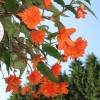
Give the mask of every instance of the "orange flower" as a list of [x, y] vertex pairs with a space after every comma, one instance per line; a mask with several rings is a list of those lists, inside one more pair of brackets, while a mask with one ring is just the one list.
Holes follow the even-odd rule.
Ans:
[[48, 97], [53, 97], [57, 96], [58, 91], [58, 87], [57, 83], [56, 83], [49, 81], [48, 82], [44, 82], [44, 83], [40, 85], [39, 92], [45, 96]]
[[36, 30], [38, 31], [32, 31], [31, 35], [32, 37], [32, 42], [36, 44], [40, 44], [44, 42], [45, 32], [41, 30]]
[[26, 95], [26, 93], [30, 91], [29, 87], [27, 86], [23, 87], [22, 86], [21, 93], [22, 95]]
[[77, 18], [85, 18], [86, 13], [82, 7], [78, 7], [77, 10]]
[[52, 71], [54, 76], [57, 77], [58, 77], [61, 71], [61, 67], [57, 62], [56, 64], [52, 66], [51, 71]]
[[51, 0], [42, 0], [44, 5], [46, 9], [49, 9], [52, 3]]
[[49, 80], [45, 77], [47, 76], [42, 76], [42, 83], [45, 82], [47, 82]]
[[87, 44], [87, 43], [84, 39], [83, 41], [81, 37], [79, 37], [76, 41], [72, 41], [69, 36], [74, 32], [77, 30], [74, 28], [66, 29], [65, 27], [61, 29], [60, 29], [57, 37], [58, 43], [58, 49], [63, 50], [64, 50], [64, 55], [68, 57], [68, 56], [74, 59], [79, 57], [83, 55], [84, 53], [84, 49], [86, 48]]
[[74, 46], [70, 46], [66, 43], [65, 42], [64, 53], [65, 55], [69, 56], [74, 59], [80, 57], [81, 55], [82, 57], [84, 53], [84, 49], [85, 49], [87, 45], [87, 41], [86, 40], [82, 40], [82, 38], [80, 37], [75, 41], [75, 45]]
[[31, 7], [26, 9], [22, 12], [17, 14], [20, 18], [21, 17], [23, 23], [24, 21], [24, 25], [25, 23], [29, 29], [34, 29], [40, 22], [40, 21], [44, 20], [43, 19], [40, 14], [39, 8], [35, 6], [33, 6]]
[[41, 84], [39, 89], [38, 92], [38, 93], [42, 94], [47, 97], [56, 97], [57, 95], [68, 94], [68, 88], [67, 90], [68, 85], [69, 84], [65, 82], [57, 83], [53, 82], [48, 80], [48, 81], [45, 82]]
[[59, 82], [58, 91], [59, 89], [59, 94], [68, 94], [68, 88], [67, 90], [68, 85], [69, 84], [65, 82], [61, 82], [60, 84]]
[[41, 75], [39, 71], [37, 70], [33, 71], [28, 77], [28, 80], [34, 85], [36, 85], [40, 83], [41, 81]]
[[42, 55], [36, 55], [33, 60], [32, 63], [33, 63], [33, 67], [36, 68], [37, 64], [46, 58], [42, 57], [40, 56]]
[[71, 28], [67, 29], [64, 27], [60, 29], [57, 36], [58, 44], [58, 49], [61, 49], [61, 51], [64, 47], [64, 43], [67, 42], [69, 46], [70, 45], [73, 46], [74, 44], [74, 43], [70, 38], [69, 36], [75, 32], [77, 30], [75, 28]]
[[12, 90], [14, 94], [18, 93], [18, 89], [21, 82], [20, 78], [15, 76], [16, 75], [10, 75], [10, 76], [6, 78], [7, 88], [6, 87], [6, 92], [11, 91]]

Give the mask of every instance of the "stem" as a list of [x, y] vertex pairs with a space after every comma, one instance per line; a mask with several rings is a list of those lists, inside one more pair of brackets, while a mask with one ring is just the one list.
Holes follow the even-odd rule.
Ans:
[[70, 5], [72, 5], [74, 1], [75, 0], [72, 0], [70, 3]]
[[32, 73], [32, 71], [33, 71], [29, 63], [26, 64], [29, 66], [29, 67]]
[[45, 58], [47, 56], [38, 46], [34, 45], [44, 56]]

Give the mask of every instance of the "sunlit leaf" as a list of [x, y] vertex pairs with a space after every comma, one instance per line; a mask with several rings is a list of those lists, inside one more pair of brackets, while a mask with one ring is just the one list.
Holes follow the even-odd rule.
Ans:
[[10, 38], [15, 35], [16, 36], [18, 36], [20, 32], [19, 31], [19, 27], [12, 23], [10, 18], [5, 18], [1, 20], [4, 27], [4, 29], [8, 36]]
[[12, 54], [11, 57], [12, 57], [11, 61], [12, 59], [11, 65], [12, 63], [12, 67], [14, 67], [16, 69], [20, 69], [20, 74], [22, 74], [25, 69], [26, 65], [26, 61], [20, 58], [15, 54]]

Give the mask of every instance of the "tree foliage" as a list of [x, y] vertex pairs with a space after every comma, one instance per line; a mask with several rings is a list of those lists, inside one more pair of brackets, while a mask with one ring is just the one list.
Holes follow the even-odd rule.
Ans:
[[100, 98], [100, 86], [99, 88], [100, 84], [100, 59], [99, 59], [93, 54], [89, 55], [88, 54], [87, 60], [86, 58], [85, 62], [83, 62], [80, 60], [73, 61], [70, 66], [71, 70], [71, 74], [68, 76], [66, 77], [69, 77], [67, 81], [69, 80], [69, 85], [70, 83], [69, 89], [70, 87], [69, 91], [70, 89], [69, 95], [65, 96], [66, 100], [68, 99], [69, 100], [99, 100]]

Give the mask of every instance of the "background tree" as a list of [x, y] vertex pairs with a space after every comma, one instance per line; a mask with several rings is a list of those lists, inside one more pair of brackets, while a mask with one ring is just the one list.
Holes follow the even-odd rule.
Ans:
[[70, 88], [69, 91], [70, 91], [68, 95], [64, 97], [67, 99], [65, 100], [99, 100], [100, 98], [100, 86], [99, 88], [100, 84], [100, 59], [99, 59], [93, 54], [89, 55], [88, 54], [87, 60], [86, 58], [85, 62], [79, 61], [81, 60], [76, 60], [72, 62], [70, 66], [71, 70], [71, 74], [67, 77], [70, 77], [68, 78], [70, 86], [68, 87]]

